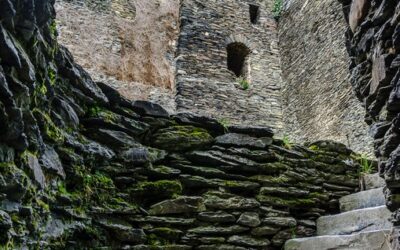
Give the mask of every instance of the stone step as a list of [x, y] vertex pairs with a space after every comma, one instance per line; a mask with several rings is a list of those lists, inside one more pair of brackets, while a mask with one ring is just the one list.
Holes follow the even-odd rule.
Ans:
[[376, 174], [366, 174], [361, 176], [361, 189], [363, 190], [367, 190], [384, 187], [386, 186], [385, 180], [384, 179], [380, 177], [378, 173], [374, 173]]
[[361, 233], [350, 235], [342, 235], [322, 236], [306, 238], [293, 239], [286, 242], [284, 249], [287, 250], [391, 250], [389, 239], [390, 230], [381, 230], [377, 231], [373, 231]]
[[380, 206], [378, 207], [368, 208], [350, 211], [335, 215], [327, 216], [320, 217], [317, 221], [317, 235], [321, 236], [324, 235], [346, 235], [370, 231], [391, 229], [392, 225], [389, 220], [391, 216], [391, 212], [387, 208], [386, 206]]
[[383, 192], [383, 188], [375, 188], [377, 189], [372, 189], [360, 192], [345, 196], [339, 199], [340, 206], [340, 210], [343, 212], [360, 209], [373, 207], [382, 206], [386, 204], [385, 202], [385, 198]]

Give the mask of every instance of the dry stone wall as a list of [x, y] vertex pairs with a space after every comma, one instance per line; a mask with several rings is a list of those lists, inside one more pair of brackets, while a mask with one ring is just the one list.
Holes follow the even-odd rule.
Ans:
[[356, 151], [372, 154], [372, 140], [368, 133], [368, 126], [363, 122], [365, 114], [364, 108], [355, 96], [351, 87], [350, 76], [348, 69], [349, 60], [346, 52], [345, 39], [346, 22], [343, 18], [340, 4], [337, 0], [316, 1], [292, 0], [285, 2], [283, 12], [279, 24], [279, 45], [281, 53], [283, 86], [284, 128], [285, 134], [296, 141], [317, 140], [322, 138], [335, 140], [344, 143]]
[[105, 83], [95, 83], [87, 72], [75, 63], [69, 51], [58, 44], [56, 38], [54, 0], [1, 0], [0, 5], [0, 229], [0, 247], [11, 249], [261, 249], [280, 249], [284, 241], [294, 236], [309, 236], [315, 233], [315, 219], [321, 215], [338, 211], [338, 199], [357, 190], [359, 165], [353, 153], [342, 144], [322, 141], [305, 146], [296, 145], [273, 139], [271, 128], [250, 126], [225, 126], [213, 119], [185, 113], [171, 116], [160, 106], [142, 101], [131, 102]]
[[400, 3], [395, 0], [374, 0], [370, 1], [358, 0], [342, 1], [345, 18], [349, 25], [346, 33], [347, 41], [347, 47], [351, 60], [350, 68], [352, 84], [357, 96], [366, 108], [366, 122], [370, 125], [374, 142], [375, 153], [379, 161], [379, 169], [381, 176], [385, 178], [388, 189], [386, 190], [387, 206], [394, 212], [393, 219], [395, 227], [393, 237], [393, 249], [399, 249], [400, 245], [399, 227], [400, 201], [399, 154], [400, 141], [399, 132], [399, 114], [400, 56]]
[[[276, 22], [268, 5], [263, 2], [238, 0], [216, 1], [184, 0], [182, 4], [180, 13], [181, 23], [181, 31], [178, 43], [177, 60], [177, 74], [176, 78], [177, 90], [176, 102], [178, 111], [191, 111], [201, 114], [205, 114], [226, 120], [233, 124], [251, 124], [268, 125], [278, 130], [282, 128], [282, 118], [280, 94], [281, 87], [280, 66]], [[245, 63], [245, 78], [249, 83], [249, 87], [244, 89], [239, 83], [238, 77], [228, 69], [228, 56], [227, 49], [228, 45], [235, 42], [245, 45], [250, 51]], [[260, 6], [256, 24], [251, 23], [250, 4]]]

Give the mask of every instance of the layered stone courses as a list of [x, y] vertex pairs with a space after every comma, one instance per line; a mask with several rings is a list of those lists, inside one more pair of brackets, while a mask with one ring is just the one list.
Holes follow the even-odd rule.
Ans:
[[399, 248], [391, 248], [391, 242], [390, 233], [392, 229], [391, 217], [391, 213], [385, 205], [385, 200], [383, 194], [384, 185], [383, 180], [374, 175], [364, 173], [360, 176], [362, 189], [367, 190], [339, 198], [341, 214], [320, 217], [316, 224], [318, 236], [307, 238], [298, 238], [289, 240], [285, 244], [285, 250], [308, 250], [312, 249], [325, 250], [342, 249], [363, 250], [367, 249], [372, 250], [393, 250]]
[[284, 133], [293, 140], [298, 141], [316, 140], [321, 138], [330, 139], [344, 143], [356, 151], [366, 153], [372, 156], [372, 140], [368, 132], [368, 126], [364, 121], [365, 111], [353, 93], [350, 81], [350, 74], [348, 70], [348, 58], [346, 50], [345, 37], [346, 23], [343, 19], [340, 3], [335, 0], [316, 1], [293, 0], [288, 1], [279, 22], [279, 44], [281, 55], [283, 85], [282, 89], [284, 117]]
[[[270, 10], [263, 1], [243, 1], [239, 0], [215, 1], [183, 0], [180, 13], [181, 21], [181, 30], [178, 45], [176, 66], [177, 70], [176, 84], [177, 88], [176, 102], [178, 111], [192, 111], [197, 113], [210, 115], [220, 119], [224, 119], [233, 124], [249, 124], [268, 125], [279, 131], [283, 127], [280, 94], [281, 84], [279, 55], [277, 35], [277, 26]], [[229, 71], [227, 65], [227, 46], [232, 43], [242, 43], [252, 51], [246, 60], [246, 74], [242, 77], [249, 82], [249, 88], [245, 90], [241, 88], [239, 81], [233, 72]], [[250, 4], [259, 6], [260, 11], [257, 23], [253, 24], [250, 19]]]
[[58, 45], [54, 25], [54, 0], [26, 0], [23, 5], [19, 0], [3, 0], [0, 9], [0, 229], [0, 246], [4, 248], [77, 249], [107, 248], [114, 249], [281, 249], [285, 241], [294, 236], [311, 236], [315, 234], [316, 219], [321, 216], [338, 212], [340, 198], [356, 191], [358, 187], [358, 157], [343, 144], [327, 141], [320, 141], [304, 146], [276, 139], [271, 128], [252, 126], [230, 126], [211, 118], [185, 113], [171, 115], [158, 105], [142, 101], [133, 102], [124, 98], [114, 89], [103, 83], [96, 83], [84, 69], [75, 63], [71, 54], [65, 47]]
[[[172, 112], [184, 112], [189, 111], [212, 116], [228, 124], [256, 124], [272, 126], [280, 136], [285, 135], [295, 141], [330, 139], [346, 144], [354, 150], [371, 154], [373, 141], [369, 139], [366, 125], [362, 122], [364, 115], [362, 107], [355, 99], [350, 87], [343, 35], [346, 26], [340, 15], [340, 4], [334, 0], [324, 1], [308, 1], [298, 0], [284, 1], [284, 10], [278, 24], [272, 14], [274, 1], [248, 0], [203, 1], [195, 0], [170, 1], [163, 1], [159, 4], [130, 0], [101, 1], [97, 0], [80, 0], [68, 1], [58, 0], [61, 36], [63, 43], [69, 47], [79, 61], [94, 74], [104, 73], [95, 78], [117, 88], [128, 98], [145, 98], [161, 104]], [[246, 57], [242, 80], [228, 69], [228, 44], [244, 45], [251, 53]], [[100, 48], [91, 56], [72, 35], [71, 30], [80, 30], [84, 43], [91, 45], [91, 39], [97, 39], [92, 43]], [[123, 27], [115, 30], [107, 20], [116, 19], [128, 21]], [[160, 83], [175, 90], [170, 92], [157, 88], [152, 88], [148, 85]], [[146, 83], [148, 87], [124, 81], [125, 76]], [[251, 9], [258, 8], [258, 15], [251, 21]], [[110, 67], [120, 81], [108, 76], [111, 70], [102, 71]], [[101, 68], [91, 69], [98, 61], [105, 65]], [[354, 7], [360, 12], [358, 16], [363, 17], [365, 8]], [[68, 22], [71, 16], [80, 21], [75, 24]], [[104, 52], [104, 47], [111, 50], [109, 54], [97, 53]], [[121, 40], [122, 33], [132, 34]], [[104, 31], [97, 29], [97, 26], [104, 27]], [[91, 25], [92, 23], [106, 23], [100, 25]], [[90, 31], [101, 35], [90, 35]], [[150, 32], [152, 27], [158, 32]], [[139, 17], [134, 23], [135, 14]], [[132, 51], [132, 41], [135, 45]]]

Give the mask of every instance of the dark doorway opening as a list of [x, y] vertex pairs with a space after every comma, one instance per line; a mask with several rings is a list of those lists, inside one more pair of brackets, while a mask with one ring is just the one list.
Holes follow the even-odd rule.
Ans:
[[250, 19], [251, 23], [256, 24], [257, 24], [259, 19], [260, 13], [260, 7], [256, 5], [251, 4], [249, 5]]
[[228, 69], [234, 73], [237, 77], [244, 76], [246, 71], [245, 68], [247, 60], [248, 55], [250, 54], [250, 50], [247, 46], [242, 43], [236, 42], [232, 43], [227, 46], [227, 52], [228, 56], [227, 59]]

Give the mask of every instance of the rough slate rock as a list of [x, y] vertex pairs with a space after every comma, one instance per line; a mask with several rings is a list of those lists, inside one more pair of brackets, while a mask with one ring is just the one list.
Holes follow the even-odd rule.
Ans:
[[145, 101], [134, 101], [132, 109], [133, 107], [134, 111], [141, 115], [145, 116], [145, 115], [157, 117], [162, 117], [167, 118], [170, 116], [169, 114], [164, 108], [157, 104], [151, 102]]
[[230, 133], [223, 135], [216, 138], [216, 143], [221, 145], [232, 146], [245, 147], [258, 148], [262, 149], [272, 144], [273, 141], [271, 137], [256, 138], [248, 135], [242, 134], [233, 133]]
[[275, 134], [274, 133], [272, 129], [268, 127], [254, 126], [242, 126], [237, 125], [233, 126], [229, 126], [228, 128], [228, 131], [234, 133], [246, 134], [258, 137], [271, 137]]

